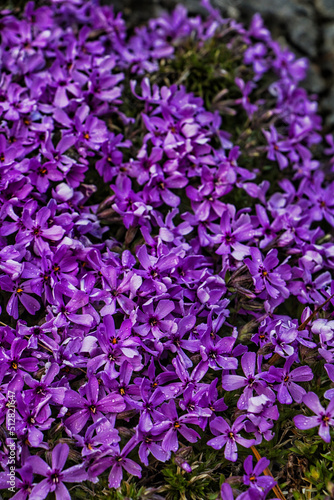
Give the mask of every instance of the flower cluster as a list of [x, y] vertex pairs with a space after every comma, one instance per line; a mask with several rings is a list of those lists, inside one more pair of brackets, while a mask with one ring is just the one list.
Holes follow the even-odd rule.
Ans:
[[[0, 279], [2, 320], [0, 330], [0, 413], [5, 435], [0, 454], [1, 465], [0, 486], [7, 489], [9, 443], [8, 426], [8, 391], [16, 394], [17, 478], [17, 498], [42, 499], [54, 491], [57, 498], [71, 498], [65, 483], [97, 480], [108, 469], [110, 488], [119, 488], [124, 471], [141, 478], [141, 464], [148, 466], [151, 460], [166, 462], [183, 446], [200, 440], [223, 453], [227, 461], [236, 462], [239, 451], [272, 439], [282, 405], [304, 404], [318, 416], [295, 416], [298, 429], [319, 428], [319, 435], [328, 443], [334, 422], [333, 403], [325, 410], [314, 393], [307, 390], [314, 373], [305, 361], [309, 351], [326, 367], [328, 386], [334, 379], [334, 326], [329, 309], [332, 296], [334, 202], [331, 163], [323, 166], [315, 153], [322, 148], [321, 124], [315, 99], [299, 86], [308, 64], [274, 42], [256, 14], [248, 30], [231, 20], [225, 20], [204, 1], [210, 15], [207, 20], [190, 17], [182, 6], [128, 35], [123, 18], [109, 7], [81, 0], [53, 0], [40, 7], [29, 1], [21, 16], [1, 10], [0, 121]], [[176, 60], [178, 47], [190, 37], [202, 48], [208, 42], [226, 43], [227, 50], [241, 58], [230, 88], [232, 98], [225, 102], [217, 95], [216, 107], [208, 108], [203, 99], [178, 83], [161, 83], [154, 77], [165, 60]], [[260, 475], [270, 462], [265, 458], [253, 467], [251, 455], [245, 460], [243, 482], [248, 489], [237, 498], [265, 498], [275, 480]], [[228, 122], [242, 115], [247, 126], [242, 133]], [[65, 466], [71, 446], [80, 458], [75, 466]], [[284, 307], [287, 303], [302, 304], [301, 318]], [[222, 487], [222, 498], [234, 498], [228, 482]], [[224, 401], [225, 394], [236, 390], [236, 404]], [[52, 452], [51, 466], [40, 456]], [[324, 396], [331, 400], [334, 390], [329, 388]], [[258, 134], [255, 148], [252, 127]], [[322, 305], [323, 317], [315, 316]]]

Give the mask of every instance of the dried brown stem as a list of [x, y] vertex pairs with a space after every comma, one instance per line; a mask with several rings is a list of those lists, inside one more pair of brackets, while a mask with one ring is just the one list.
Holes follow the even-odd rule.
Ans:
[[[272, 489], [276, 496], [278, 498], [281, 500], [286, 500], [286, 499], [278, 485], [272, 487]], [[255, 456], [258, 462], [262, 457], [261, 456], [255, 447], [256, 446], [251, 446], [251, 449]], [[264, 474], [273, 478], [273, 477], [269, 469], [270, 468], [267, 468], [263, 470]]]

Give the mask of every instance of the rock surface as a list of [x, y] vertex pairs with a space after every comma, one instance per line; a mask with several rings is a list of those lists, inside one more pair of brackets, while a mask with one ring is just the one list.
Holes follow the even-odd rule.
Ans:
[[[259, 12], [262, 16], [273, 37], [292, 49], [298, 57], [307, 56], [310, 61], [309, 73], [304, 85], [310, 92], [319, 94], [319, 109], [323, 116], [327, 131], [334, 132], [334, 0], [212, 0], [212, 4], [226, 16], [235, 18], [248, 25], [254, 13]], [[151, 18], [173, 9], [177, 3], [182, 3], [192, 14], [205, 13], [198, 0], [185, 0], [178, 2], [174, 0], [143, 0], [139, 2], [135, 0], [104, 0], [108, 3], [113, 3], [117, 11], [123, 11], [129, 25], [136, 26]]]

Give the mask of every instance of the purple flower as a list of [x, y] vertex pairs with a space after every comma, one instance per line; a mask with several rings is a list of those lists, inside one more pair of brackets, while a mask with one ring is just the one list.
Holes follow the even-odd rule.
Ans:
[[26, 374], [24, 378], [25, 383], [31, 388], [25, 391], [26, 400], [29, 402], [35, 402], [35, 404], [45, 400], [51, 400], [57, 404], [62, 405], [64, 400], [65, 392], [65, 388], [51, 385], [55, 378], [58, 374], [60, 370], [58, 365], [55, 363], [47, 363], [45, 366], [45, 372], [42, 376], [40, 380], [33, 379], [30, 374]]
[[137, 445], [137, 440], [135, 435], [124, 447], [121, 451], [117, 450], [113, 451], [111, 456], [106, 456], [99, 459], [90, 467], [90, 475], [98, 476], [108, 468], [111, 466], [111, 470], [108, 479], [110, 488], [117, 488], [120, 486], [123, 475], [123, 468], [130, 474], [141, 477], [141, 467], [135, 462], [127, 457], [128, 453]]
[[272, 477], [268, 476], [261, 476], [262, 472], [267, 468], [270, 463], [270, 461], [263, 456], [253, 468], [253, 456], [249, 455], [244, 462], [244, 469], [246, 473], [243, 477], [244, 484], [253, 488], [257, 488], [261, 489], [263, 488], [267, 489], [271, 489], [276, 483]]
[[17, 410], [20, 416], [20, 418], [16, 424], [16, 431], [18, 435], [25, 436], [31, 446], [36, 447], [40, 446], [43, 440], [43, 431], [50, 429], [51, 425], [54, 420], [51, 416], [51, 410], [47, 398], [41, 401], [36, 405], [29, 405], [18, 391], [16, 398], [17, 398]]
[[314, 177], [312, 185], [306, 186], [305, 193], [309, 199], [311, 203], [311, 207], [309, 213], [310, 217], [316, 221], [320, 221], [324, 218], [333, 228], [334, 224], [334, 202], [332, 194], [333, 187], [333, 183], [325, 187], [322, 186], [323, 180], [323, 174], [320, 170]]
[[225, 337], [221, 338], [217, 341], [214, 341], [209, 334], [205, 334], [201, 340], [200, 351], [203, 361], [207, 363], [209, 367], [215, 370], [220, 370], [222, 367], [225, 371], [230, 369], [234, 370], [237, 369], [238, 364], [238, 360], [232, 356], [232, 350], [236, 340], [234, 337]]
[[198, 423], [198, 418], [197, 414], [191, 412], [186, 415], [178, 416], [174, 400], [172, 400], [164, 404], [160, 407], [161, 415], [159, 418], [159, 423], [156, 423], [151, 430], [152, 434], [156, 436], [161, 436], [162, 440], [162, 449], [167, 452], [173, 451], [175, 452], [179, 449], [178, 434], [179, 432], [188, 442], [195, 443], [201, 437], [198, 433], [186, 425], [188, 423]]
[[16, 238], [17, 243], [26, 244], [32, 242], [33, 240], [34, 250], [37, 255], [41, 255], [45, 252], [49, 252], [49, 245], [44, 239], [55, 241], [61, 240], [65, 232], [65, 230], [60, 226], [51, 224], [50, 228], [47, 222], [51, 222], [51, 211], [46, 207], [42, 207], [36, 214], [35, 220], [33, 220], [28, 212], [24, 210], [23, 213], [22, 220], [27, 230], [19, 232]]
[[257, 248], [252, 247], [250, 250], [251, 260], [247, 257], [244, 261], [248, 268], [252, 276], [256, 293], [260, 293], [264, 290], [266, 290], [269, 296], [276, 300], [280, 295], [284, 298], [289, 297], [289, 291], [286, 286], [286, 280], [290, 279], [291, 275], [289, 264], [283, 264], [278, 266], [279, 262], [277, 257], [278, 251], [275, 249], [270, 250], [265, 258], [263, 260], [260, 250]]
[[147, 247], [142, 245], [137, 252], [137, 257], [143, 269], [136, 272], [147, 280], [141, 287], [141, 292], [146, 293], [144, 292], [149, 291], [153, 288], [159, 293], [163, 293], [167, 291], [167, 285], [171, 283], [171, 280], [166, 276], [169, 270], [170, 273], [179, 263], [179, 257], [171, 252], [169, 254], [156, 257], [148, 254]]
[[275, 381], [279, 382], [279, 385], [277, 389], [277, 398], [280, 403], [285, 404], [291, 404], [293, 400], [299, 403], [302, 401], [303, 397], [306, 393], [305, 389], [304, 389], [294, 382], [301, 382], [313, 380], [313, 373], [311, 368], [307, 366], [302, 366], [290, 371], [290, 369], [295, 360], [295, 356], [290, 356], [286, 361], [283, 368], [270, 367], [269, 373], [274, 377]]
[[250, 248], [247, 246], [241, 243], [241, 241], [248, 241], [252, 239], [254, 232], [250, 217], [248, 214], [242, 214], [236, 219], [234, 206], [231, 210], [229, 209], [224, 212], [221, 218], [220, 227], [220, 231], [217, 231], [218, 236], [214, 238], [214, 242], [220, 244], [216, 252], [219, 255], [227, 255], [231, 254], [235, 259], [240, 260], [244, 259], [244, 257], [250, 253]]
[[[328, 375], [328, 376], [333, 383], [334, 381], [334, 365], [332, 364], [325, 364], [324, 366]], [[334, 394], [334, 388], [327, 390], [324, 395], [325, 398], [330, 400], [333, 398]]]
[[98, 420], [87, 428], [84, 437], [78, 434], [74, 436], [77, 440], [78, 444], [82, 449], [81, 453], [83, 457], [91, 457], [95, 455], [97, 456], [107, 450], [109, 451], [109, 446], [116, 446], [121, 439], [118, 432], [108, 420], [104, 418]]
[[254, 80], [259, 80], [262, 76], [268, 69], [268, 62], [266, 61], [267, 47], [262, 43], [257, 43], [247, 49], [244, 54], [244, 60], [245, 64], [252, 64], [256, 76], [255, 76]]
[[330, 432], [330, 427], [334, 426], [334, 399], [331, 400], [327, 408], [328, 409], [324, 409], [320, 403], [318, 396], [312, 392], [308, 392], [303, 398], [303, 403], [314, 412], [316, 416], [307, 417], [303, 415], [298, 415], [293, 419], [295, 424], [297, 428], [304, 430], [310, 429], [319, 426], [318, 434], [324, 441], [328, 443], [331, 441]]
[[256, 39], [262, 40], [266, 42], [271, 42], [271, 35], [269, 31], [264, 25], [263, 19], [259, 13], [256, 13], [252, 18], [248, 31], [248, 36], [252, 37]]
[[[55, 284], [54, 289], [54, 298], [52, 307], [52, 311], [56, 316], [53, 324], [57, 327], [64, 327], [70, 322], [89, 327], [93, 326], [94, 319], [91, 315], [86, 313], [80, 314], [76, 313], [89, 303], [89, 296], [83, 290], [78, 290], [74, 287], [68, 284], [66, 280], [62, 280], [61, 282]], [[66, 296], [71, 298], [68, 302], [65, 298]]]
[[136, 436], [139, 443], [141, 443], [139, 447], [138, 453], [139, 457], [143, 464], [149, 465], [148, 457], [150, 453], [159, 461], [164, 462], [168, 460], [171, 456], [171, 452], [164, 450], [161, 445], [161, 436], [157, 436], [153, 434], [152, 430], [154, 425], [152, 424], [146, 426], [146, 428], [142, 430], [138, 427], [136, 430], [137, 434]]
[[258, 374], [255, 374], [256, 366], [256, 354], [252, 352], [246, 352], [241, 359], [241, 365], [245, 375], [245, 377], [237, 375], [223, 375], [222, 380], [222, 386], [225, 390], [230, 391], [245, 387], [243, 393], [240, 397], [237, 404], [239, 409], [243, 409], [247, 407], [248, 401], [253, 395], [253, 389], [258, 394], [268, 394], [272, 393], [265, 380], [271, 381], [266, 374], [262, 372]]
[[36, 187], [39, 192], [43, 193], [47, 192], [50, 185], [50, 181], [60, 181], [64, 179], [64, 174], [58, 170], [56, 165], [51, 162], [47, 162], [42, 164], [39, 162], [37, 158], [31, 158], [29, 166], [31, 170], [31, 176], [30, 174], [31, 181]]
[[235, 78], [235, 82], [236, 84], [239, 88], [242, 94], [242, 98], [236, 100], [234, 104], [241, 104], [244, 109], [250, 118], [257, 110], [258, 106], [254, 104], [251, 104], [249, 96], [256, 87], [255, 83], [251, 81], [246, 82], [240, 78]]
[[269, 324], [269, 338], [271, 343], [274, 347], [275, 352], [282, 356], [282, 357], [291, 356], [294, 354], [294, 349], [293, 345], [289, 345], [294, 343], [298, 336], [298, 331], [297, 327], [294, 322], [288, 320], [287, 322], [283, 322], [283, 320], [274, 321]]
[[103, 371], [111, 380], [116, 378], [120, 375], [116, 370], [115, 365], [119, 366], [127, 362], [136, 370], [141, 369], [141, 356], [138, 351], [138, 346], [140, 345], [140, 341], [138, 337], [133, 336], [131, 330], [132, 324], [130, 320], [125, 320], [122, 324], [120, 328], [116, 330], [114, 321], [112, 315], [108, 315], [103, 318], [103, 324], [100, 323], [96, 337], [90, 336], [85, 339], [89, 345], [95, 345], [97, 338], [100, 351], [95, 351], [95, 355], [87, 362], [87, 371], [89, 375], [97, 372], [100, 367], [104, 367]]
[[234, 497], [232, 489], [229, 483], [223, 483], [221, 487], [221, 500], [234, 500]]
[[245, 427], [245, 416], [239, 416], [231, 426], [221, 417], [215, 418], [210, 424], [211, 431], [214, 435], [218, 436], [208, 441], [207, 444], [217, 450], [222, 449], [225, 445], [224, 455], [226, 459], [234, 462], [238, 459], [237, 443], [247, 448], [248, 448], [255, 444], [254, 439], [248, 440], [241, 436], [240, 431]]
[[143, 312], [138, 310], [138, 319], [139, 325], [135, 327], [135, 331], [139, 333], [142, 337], [146, 337], [150, 333], [155, 339], [159, 340], [167, 334], [169, 333], [176, 332], [176, 325], [170, 315], [170, 313], [174, 310], [175, 306], [173, 302], [169, 300], [160, 300], [154, 310], [153, 302], [147, 305], [143, 305]]
[[287, 141], [280, 140], [276, 129], [272, 124], [269, 131], [262, 130], [268, 143], [268, 151], [267, 158], [274, 161], [277, 161], [281, 170], [287, 167], [289, 163], [287, 158], [283, 153], [291, 150], [291, 144]]
[[175, 189], [183, 188], [189, 181], [181, 173], [174, 173], [166, 178], [160, 174], [154, 174], [145, 186], [143, 190], [143, 197], [145, 202], [153, 207], [157, 207], [164, 203], [168, 206], [172, 207], [176, 207], [180, 204], [181, 200], [177, 195], [170, 190], [170, 188]]
[[14, 121], [19, 120], [21, 116], [31, 112], [35, 104], [35, 100], [29, 99], [27, 89], [23, 87], [16, 83], [11, 83], [8, 88], [7, 93], [7, 100], [1, 103], [1, 106], [5, 112], [4, 116], [6, 120], [10, 120]]
[[19, 280], [13, 281], [7, 276], [0, 276], [0, 285], [2, 289], [13, 293], [9, 299], [7, 304], [6, 309], [9, 315], [13, 317], [14, 319], [18, 319], [19, 315], [19, 311], [18, 306], [20, 301], [21, 303], [28, 312], [33, 315], [40, 309], [40, 303], [33, 297], [31, 297], [32, 289], [30, 282], [24, 282]]
[[223, 397], [218, 399], [218, 392], [217, 388], [218, 378], [216, 378], [210, 383], [209, 388], [205, 387], [200, 391], [200, 394], [204, 393], [199, 402], [200, 407], [209, 408], [213, 412], [210, 418], [213, 419], [215, 415], [215, 412], [219, 412], [224, 411], [228, 408], [224, 401]]
[[[224, 194], [223, 183], [223, 167], [218, 174], [213, 171], [209, 170], [209, 168], [204, 166], [202, 170], [202, 177], [201, 179], [202, 183], [197, 189], [193, 186], [187, 186], [186, 191], [187, 196], [191, 201], [193, 210], [199, 220], [204, 221], [208, 220], [211, 213], [215, 213], [216, 215], [221, 216], [225, 209], [225, 204], [220, 201], [218, 198]], [[235, 181], [235, 177], [232, 177], [231, 182]], [[219, 185], [219, 189], [215, 189], [218, 187]], [[226, 192], [228, 192], [227, 188]]]
[[99, 399], [99, 385], [96, 377], [91, 376], [85, 387], [85, 398], [70, 388], [66, 392], [63, 405], [69, 408], [78, 408], [79, 410], [72, 415], [65, 419], [64, 423], [71, 432], [76, 434], [80, 432], [91, 417], [95, 423], [105, 413], [121, 413], [126, 407], [123, 398], [120, 394], [114, 393]]
[[[21, 477], [21, 479], [16, 477], [16, 483], [15, 487], [18, 491], [13, 495], [14, 500], [27, 500], [29, 497], [33, 488], [33, 478], [32, 467], [26, 463], [24, 466], [16, 471]], [[8, 471], [0, 473], [0, 489], [7, 489], [9, 486], [8, 479], [9, 473]]]
[[24, 358], [22, 356], [28, 345], [27, 340], [19, 338], [15, 338], [11, 345], [10, 352], [6, 352], [6, 351], [2, 346], [0, 353], [0, 379], [2, 380], [7, 373], [13, 376], [17, 375], [22, 376], [27, 372], [34, 372], [38, 370], [38, 363], [37, 359], [30, 356]]
[[47, 465], [40, 457], [36, 455], [28, 457], [25, 464], [31, 466], [33, 473], [46, 477], [32, 489], [31, 496], [36, 500], [43, 500], [51, 492], [55, 492], [57, 498], [61, 498], [63, 500], [70, 500], [70, 495], [63, 482], [81, 482], [87, 479], [87, 474], [82, 464], [74, 466], [63, 471], [69, 452], [69, 445], [60, 443], [55, 446], [52, 452], [52, 466]]

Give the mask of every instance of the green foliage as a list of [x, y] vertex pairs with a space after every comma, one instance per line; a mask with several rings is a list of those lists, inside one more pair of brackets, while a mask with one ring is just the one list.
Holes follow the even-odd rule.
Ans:
[[165, 484], [159, 488], [159, 492], [166, 494], [166, 500], [216, 500], [220, 487], [221, 474], [225, 460], [221, 458], [222, 454], [207, 449], [205, 452], [199, 454], [196, 459], [188, 460], [193, 471], [188, 473], [178, 466], [175, 459], [167, 466], [162, 471]]
[[[239, 93], [234, 81], [236, 75], [236, 71], [242, 64], [242, 58], [245, 47], [241, 42], [239, 47], [232, 52], [227, 46], [222, 33], [217, 33], [217, 35], [205, 43], [200, 47], [197, 41], [191, 37], [176, 47], [175, 58], [170, 60], [161, 60], [160, 67], [158, 72], [152, 80], [158, 83], [170, 85], [174, 83], [186, 85], [187, 90], [204, 99], [206, 107], [210, 109], [215, 98], [222, 89], [230, 88], [229, 99], [235, 98]], [[249, 70], [244, 67], [243, 67], [244, 72]]]

